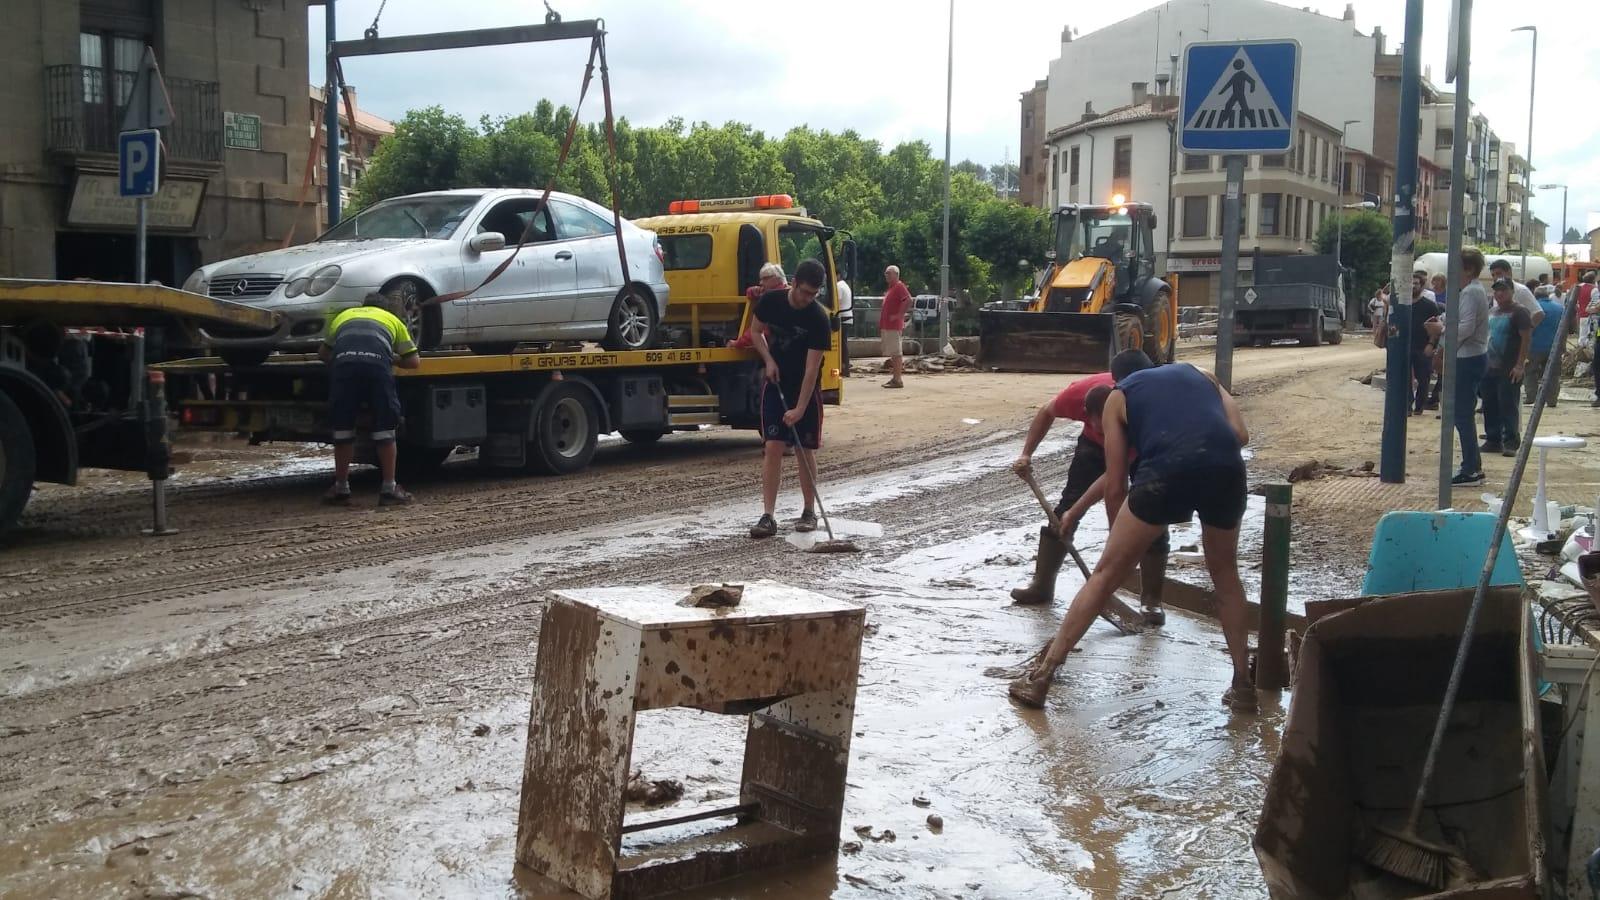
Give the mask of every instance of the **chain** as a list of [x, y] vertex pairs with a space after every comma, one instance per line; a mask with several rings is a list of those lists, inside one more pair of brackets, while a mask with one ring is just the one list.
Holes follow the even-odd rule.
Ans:
[[379, 21], [386, 5], [387, 0], [381, 0], [379, 7], [370, 26], [364, 31], [364, 37], [368, 40], [373, 40], [377, 39], [379, 33], [378, 31]]

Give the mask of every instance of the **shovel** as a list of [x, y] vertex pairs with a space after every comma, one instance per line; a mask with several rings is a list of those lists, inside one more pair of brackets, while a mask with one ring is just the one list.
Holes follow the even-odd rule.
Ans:
[[[1143, 617], [1137, 614], [1116, 594], [1111, 594], [1099, 615], [1124, 634], [1135, 634], [1143, 631]], [[1047, 516], [1051, 527], [1058, 536], [1063, 535], [1062, 524], [1031, 472], [1018, 474], [1028, 485]], [[1086, 581], [1091, 574], [1079, 552], [1069, 539], [1063, 538], [1067, 552], [1074, 561]]]

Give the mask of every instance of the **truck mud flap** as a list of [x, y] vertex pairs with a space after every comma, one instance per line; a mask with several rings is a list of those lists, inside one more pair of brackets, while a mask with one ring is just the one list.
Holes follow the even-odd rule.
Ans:
[[1117, 345], [1114, 316], [1109, 314], [1061, 313], [1002, 310], [979, 310], [980, 337], [979, 362], [981, 367], [1018, 372], [1066, 373], [1091, 373], [1107, 371]]

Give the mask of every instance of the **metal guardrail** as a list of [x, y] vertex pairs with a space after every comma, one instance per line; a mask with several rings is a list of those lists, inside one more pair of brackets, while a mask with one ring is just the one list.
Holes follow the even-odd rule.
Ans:
[[[65, 153], [115, 153], [120, 125], [127, 106], [125, 100], [135, 74], [73, 64], [45, 66], [47, 133], [47, 150]], [[223, 157], [222, 122], [218, 83], [168, 77], [165, 81], [172, 104], [174, 124], [162, 130], [167, 153], [174, 159], [219, 163]]]

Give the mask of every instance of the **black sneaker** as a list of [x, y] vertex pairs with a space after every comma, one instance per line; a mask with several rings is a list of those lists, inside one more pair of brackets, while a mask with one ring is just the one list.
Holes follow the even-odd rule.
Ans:
[[1453, 487], [1469, 487], [1483, 485], [1486, 481], [1485, 475], [1481, 471], [1474, 473], [1459, 473], [1450, 480]]
[[763, 514], [749, 530], [749, 537], [754, 538], [766, 538], [774, 536], [777, 532], [777, 523], [771, 515]]
[[380, 491], [378, 502], [379, 507], [405, 505], [410, 504], [414, 497], [397, 484], [392, 490]]
[[803, 533], [815, 531], [817, 526], [817, 518], [814, 512], [810, 510], [804, 510], [794, 525], [794, 531]]
[[1499, 453], [1505, 449], [1501, 443], [1486, 441], [1479, 446], [1482, 453]]
[[1501, 452], [1502, 456], [1509, 457], [1515, 457], [1520, 447], [1520, 440], [1515, 440], [1503, 445]]

